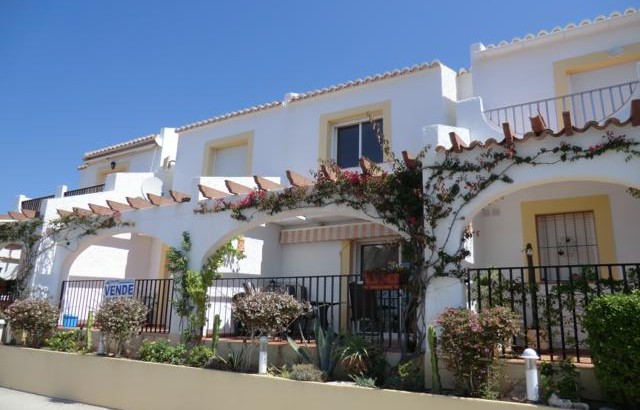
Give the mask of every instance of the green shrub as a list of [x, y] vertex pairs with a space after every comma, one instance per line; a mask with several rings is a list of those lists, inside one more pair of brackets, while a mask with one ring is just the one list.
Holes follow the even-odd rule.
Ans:
[[293, 380], [304, 381], [309, 381], [322, 382], [326, 381], [326, 374], [312, 364], [294, 364], [288, 374], [289, 378]]
[[214, 355], [213, 351], [210, 347], [203, 345], [195, 345], [192, 349], [188, 351], [185, 359], [184, 364], [191, 367], [204, 367], [208, 362]]
[[132, 336], [139, 331], [141, 326], [146, 321], [147, 307], [136, 299], [130, 298], [114, 298], [105, 300], [97, 313], [95, 318], [97, 325], [106, 336], [108, 341], [112, 338], [116, 345], [115, 354], [118, 357], [127, 343]]
[[371, 376], [374, 374], [382, 353], [379, 347], [370, 341], [362, 337], [354, 335], [347, 335], [341, 343], [337, 351], [338, 360], [342, 366], [349, 375], [361, 375]]
[[79, 330], [71, 330], [69, 331], [58, 332], [54, 334], [46, 341], [48, 346], [53, 350], [57, 351], [68, 352], [76, 352], [82, 350], [84, 346], [84, 334]]
[[415, 391], [424, 391], [424, 371], [421, 366], [420, 360], [413, 359], [400, 362], [400, 363], [391, 370], [391, 372], [385, 381], [385, 387], [398, 390]]
[[374, 378], [365, 376], [366, 375], [358, 374], [353, 374], [349, 377], [355, 382], [356, 386], [370, 388], [377, 388], [376, 381]]
[[310, 307], [308, 303], [299, 301], [289, 294], [278, 292], [265, 291], [245, 295], [233, 301], [233, 316], [237, 320], [255, 336], [262, 335], [275, 335], [286, 331], [286, 330], [295, 319], [309, 311]]
[[602, 389], [613, 401], [623, 404], [625, 408], [640, 408], [640, 354], [640, 292], [637, 291], [631, 294], [606, 295], [595, 299], [589, 303], [583, 321], [588, 334], [587, 341], [594, 364], [596, 376]]
[[185, 346], [181, 344], [174, 346], [167, 340], [144, 340], [138, 352], [139, 359], [143, 361], [161, 363], [180, 365], [184, 363], [185, 360], [186, 350]]
[[542, 362], [540, 366], [540, 388], [542, 397], [546, 402], [553, 392], [559, 397], [563, 399], [568, 399], [575, 401], [579, 399], [579, 374], [573, 363], [569, 359], [556, 362]]
[[453, 373], [459, 388], [465, 393], [474, 396], [488, 396], [487, 388], [493, 379], [492, 373], [496, 362], [495, 351], [499, 343], [503, 343], [516, 335], [519, 321], [517, 315], [509, 309], [502, 307], [496, 307], [479, 313], [464, 309], [448, 309], [437, 319], [442, 331], [439, 345], [445, 364]]
[[17, 301], [10, 305], [5, 312], [13, 330], [16, 332], [25, 332], [26, 336], [26, 344], [33, 347], [40, 347], [46, 338], [56, 327], [59, 315], [59, 311], [50, 305], [46, 300], [32, 299], [26, 299]]

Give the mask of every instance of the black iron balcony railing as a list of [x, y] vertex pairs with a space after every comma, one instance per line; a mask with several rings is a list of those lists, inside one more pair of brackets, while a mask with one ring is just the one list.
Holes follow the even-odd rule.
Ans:
[[70, 190], [64, 193], [64, 197], [76, 196], [81, 195], [103, 192], [105, 187], [105, 184], [101, 184], [99, 185], [85, 187], [73, 190]]
[[14, 294], [9, 292], [0, 292], [0, 310], [5, 310], [14, 300]]
[[46, 196], [27, 200], [21, 202], [21, 209], [24, 210], [28, 210], [33, 211], [39, 214], [41, 205], [44, 200], [53, 198], [56, 196], [52, 195], [48, 195], [50, 196]]
[[398, 289], [384, 290], [364, 290], [360, 275], [318, 275], [311, 276], [223, 278], [215, 280], [208, 293], [210, 305], [207, 315], [206, 335], [211, 335], [215, 314], [221, 318], [220, 334], [227, 336], [246, 336], [246, 331], [232, 316], [232, 304], [234, 299], [240, 297], [250, 289], [282, 291], [290, 294], [300, 300], [310, 303], [312, 311], [308, 316], [298, 319], [290, 328], [290, 334], [295, 337], [302, 337], [308, 340], [314, 338], [314, 328], [316, 320], [323, 328], [332, 328], [335, 332], [356, 334], [369, 339], [386, 347], [401, 350], [407, 348], [408, 333], [406, 324], [411, 321], [404, 317], [408, 300], [407, 290]]
[[[104, 287], [105, 280], [76, 280], [74, 281], [63, 281], [59, 305], [60, 313], [59, 326], [70, 327], [85, 326], [89, 311], [97, 311], [103, 301]], [[173, 279], [135, 279], [135, 297], [146, 305], [148, 310], [147, 319], [142, 329], [144, 332], [155, 333], [169, 333], [172, 313], [171, 304], [173, 296]]]
[[638, 90], [639, 80], [626, 83], [550, 98], [486, 110], [484, 112], [485, 118], [496, 126], [501, 126], [502, 123], [508, 122], [515, 133], [521, 135], [531, 130], [529, 118], [539, 115], [544, 118], [547, 128], [557, 131], [563, 127], [562, 112], [568, 111], [571, 115], [573, 125], [580, 128], [590, 121], [601, 122], [610, 117], [616, 116], [624, 121], [629, 114], [629, 103], [633, 96]]
[[520, 315], [522, 322], [522, 334], [514, 340], [513, 350], [534, 347], [538, 352], [554, 360], [575, 357], [578, 362], [588, 362], [588, 347], [586, 343], [586, 333], [582, 325], [582, 317], [588, 304], [593, 298], [605, 294], [628, 292], [640, 288], [640, 263], [635, 264], [609, 264], [489, 268], [468, 270], [466, 281], [467, 299], [469, 307], [480, 311], [491, 307], [502, 306], [508, 307]]

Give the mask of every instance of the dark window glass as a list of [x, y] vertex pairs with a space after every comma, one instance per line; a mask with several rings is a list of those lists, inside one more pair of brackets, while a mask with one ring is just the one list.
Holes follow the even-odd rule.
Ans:
[[358, 124], [337, 128], [337, 159], [336, 157], [337, 165], [341, 168], [346, 168], [358, 166], [359, 154], [359, 124]]
[[[361, 124], [362, 126], [362, 156], [367, 158], [376, 163], [380, 163], [383, 162], [383, 149], [376, 132], [371, 122], [365, 122]], [[382, 119], [374, 121], [378, 130], [382, 131]]]
[[370, 245], [362, 245], [361, 250], [361, 272], [373, 269], [384, 269], [399, 262], [398, 244], [374, 244]]

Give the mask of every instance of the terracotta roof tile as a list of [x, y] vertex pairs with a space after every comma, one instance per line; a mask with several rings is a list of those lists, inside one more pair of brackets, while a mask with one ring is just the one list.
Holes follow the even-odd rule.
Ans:
[[570, 23], [563, 27], [557, 26], [550, 30], [541, 30], [536, 34], [529, 33], [522, 37], [514, 37], [510, 42], [505, 40], [501, 41], [497, 44], [489, 44], [485, 47], [488, 50], [500, 48], [547, 36], [554, 35], [578, 28], [595, 24], [610, 20], [616, 19], [639, 12], [636, 8], [630, 7], [622, 13], [615, 11], [609, 14], [609, 16], [600, 15], [591, 20], [587, 19], [583, 20], [578, 24]]
[[247, 194], [253, 191], [254, 189], [235, 182], [230, 180], [225, 180], [225, 184], [229, 192], [233, 194]]
[[171, 197], [172, 197], [175, 202], [180, 203], [190, 202], [191, 200], [191, 196], [185, 193], [180, 192], [178, 191], [170, 190], [169, 192]]
[[[484, 141], [475, 140], [464, 146], [457, 146], [452, 142], [452, 148], [446, 148], [440, 145], [436, 147], [436, 152], [462, 152], [472, 150], [476, 148], [488, 148], [496, 146], [508, 146], [513, 144], [525, 142], [532, 138], [537, 140], [545, 138], [549, 136], [554, 137], [569, 136], [575, 134], [580, 134], [586, 132], [591, 129], [601, 130], [605, 130], [612, 125], [622, 127], [631, 124], [634, 117], [632, 108], [632, 115], [629, 119], [622, 121], [616, 118], [610, 118], [601, 123], [594, 121], [587, 122], [584, 127], [580, 128], [571, 125], [570, 116], [565, 119], [565, 124], [569, 124], [570, 128], [564, 128], [556, 132], [548, 129], [538, 133], [532, 131], [526, 133], [519, 138], [512, 134], [508, 123], [503, 123], [503, 130], [505, 134], [505, 138], [501, 141], [491, 138]], [[635, 100], [638, 107], [638, 112], [637, 117], [640, 117], [640, 100]]]
[[199, 191], [201, 192], [203, 196], [209, 199], [215, 199], [222, 198], [230, 195], [229, 194], [229, 193], [218, 190], [201, 184], [198, 184]]
[[73, 207], [73, 213], [77, 214], [76, 215], [84, 217], [91, 216], [94, 214], [93, 211], [77, 207]]
[[138, 197], [126, 197], [126, 199], [128, 203], [132, 208], [139, 209], [151, 208], [155, 206], [150, 202], [142, 198]]
[[254, 175], [254, 180], [259, 189], [264, 190], [274, 190], [283, 189], [282, 185], [279, 184], [275, 182], [269, 180], [263, 177], [257, 176]]
[[171, 199], [163, 197], [159, 195], [151, 194], [153, 193], [148, 193], [147, 196], [149, 200], [153, 205], [157, 206], [161, 206], [172, 205], [176, 203]]
[[20, 212], [19, 212], [12, 211], [8, 212], [8, 215], [15, 220], [21, 221], [29, 219], [26, 215]]
[[118, 202], [111, 200], [106, 200], [107, 205], [114, 211], [119, 212], [127, 211], [130, 210], [134, 209], [134, 208], [127, 204]]
[[110, 208], [90, 203], [88, 205], [92, 212], [98, 215], [110, 215], [114, 213], [114, 211]]
[[[288, 103], [298, 101], [342, 90], [410, 74], [441, 66], [441, 64], [437, 59], [432, 62], [419, 64], [369, 76], [319, 89], [297, 94], [293, 92], [287, 101]], [[182, 126], [176, 129], [178, 133], [240, 116], [257, 112], [277, 107], [283, 106], [282, 101], [275, 101], [268, 103], [254, 106], [225, 114], [201, 121]]]
[[73, 212], [61, 209], [58, 209], [57, 212], [60, 217], [65, 217], [73, 215]]
[[289, 182], [292, 186], [299, 187], [309, 186], [314, 184], [314, 181], [293, 171], [287, 169], [286, 174], [289, 181]]
[[[85, 161], [106, 155], [115, 153], [142, 146], [149, 145], [153, 144], [155, 139], [159, 134], [150, 134], [145, 136], [137, 138], [117, 144], [92, 151], [88, 152], [83, 155], [83, 159]], [[82, 169], [86, 168], [86, 164], [78, 166], [79, 170], [82, 166]]]

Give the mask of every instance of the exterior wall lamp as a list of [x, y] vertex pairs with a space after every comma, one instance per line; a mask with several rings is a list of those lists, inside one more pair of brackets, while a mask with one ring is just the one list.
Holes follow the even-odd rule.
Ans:
[[111, 161], [110, 164], [110, 169], [113, 170], [114, 170], [116, 166], [116, 162], [115, 161]]
[[539, 389], [537, 367], [536, 361], [540, 358], [534, 349], [526, 348], [521, 357], [525, 362], [525, 372], [527, 392], [527, 400], [531, 402], [539, 402]]

